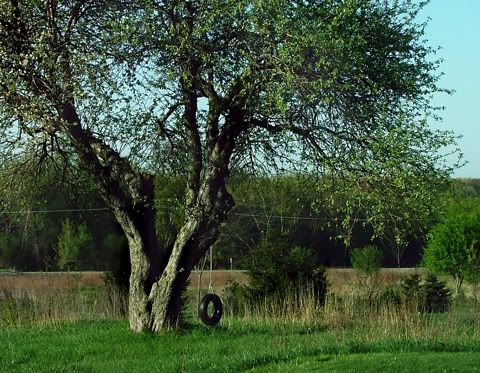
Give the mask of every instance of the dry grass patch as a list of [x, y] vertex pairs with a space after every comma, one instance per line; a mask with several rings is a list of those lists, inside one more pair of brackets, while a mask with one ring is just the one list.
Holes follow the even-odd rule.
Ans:
[[12, 272], [0, 273], [0, 291], [28, 290], [57, 289], [57, 290], [66, 289], [70, 289], [86, 287], [102, 287], [105, 285], [104, 278], [104, 272], [96, 271], [90, 272]]

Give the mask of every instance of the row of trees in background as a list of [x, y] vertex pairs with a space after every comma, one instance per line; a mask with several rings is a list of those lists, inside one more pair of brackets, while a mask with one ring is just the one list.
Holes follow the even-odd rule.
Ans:
[[[123, 252], [127, 248], [125, 238], [114, 219], [111, 213], [102, 209], [104, 205], [98, 193], [88, 180], [77, 175], [59, 173], [56, 169], [48, 167], [36, 175], [34, 187], [5, 190], [1, 197], [0, 232], [0, 267], [13, 268], [23, 271], [80, 270], [100, 269], [105, 270], [114, 270], [119, 267]], [[17, 185], [22, 186], [23, 178], [19, 175]]]
[[[213, 250], [214, 268], [221, 268], [250, 269], [255, 273], [270, 267], [282, 268], [283, 273], [294, 272], [307, 263], [341, 267], [350, 265], [349, 249], [374, 244], [382, 250], [382, 266], [414, 266], [419, 262], [428, 232], [432, 235], [424, 261], [430, 268], [448, 272], [446, 268], [449, 264], [439, 264], [440, 260], [433, 259], [441, 256], [452, 257], [451, 253], [440, 248], [445, 241], [458, 241], [453, 269], [460, 285], [467, 274], [463, 269], [464, 264], [477, 258], [462, 247], [478, 247], [479, 227], [477, 198], [480, 194], [480, 182], [476, 180], [457, 180], [452, 188], [444, 190], [432, 207], [428, 220], [415, 219], [401, 232], [397, 221], [385, 221], [383, 234], [377, 236], [367, 221], [360, 219], [348, 227], [349, 241], [342, 239], [346, 233], [343, 224], [343, 216], [327, 204], [328, 194], [323, 195], [324, 204], [320, 207], [320, 198], [313, 185], [319, 181], [306, 175], [299, 177], [239, 177], [233, 179], [230, 187], [237, 202]], [[28, 195], [3, 195], [0, 239], [0, 266], [22, 270], [102, 270], [117, 271], [128, 262], [127, 243], [112, 214], [103, 209], [102, 201], [95, 189], [86, 179], [79, 179], [65, 184], [55, 172], [46, 170], [39, 178], [38, 187]], [[158, 176], [156, 183], [157, 196], [156, 207], [159, 212], [156, 218], [158, 236], [162, 246], [171, 248], [183, 220], [184, 196], [181, 179]], [[399, 246], [395, 242], [394, 234], [405, 237]], [[445, 219], [440, 225], [434, 226], [445, 215]], [[446, 206], [446, 212], [439, 206]]]

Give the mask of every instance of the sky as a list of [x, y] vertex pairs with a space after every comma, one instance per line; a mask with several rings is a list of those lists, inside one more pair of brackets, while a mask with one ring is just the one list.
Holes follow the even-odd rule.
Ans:
[[454, 94], [450, 96], [444, 94], [435, 96], [433, 103], [439, 106], [445, 106], [445, 110], [439, 114], [444, 118], [441, 124], [430, 123], [436, 128], [451, 130], [463, 137], [458, 140], [458, 144], [468, 163], [456, 171], [453, 176], [457, 177], [480, 178], [480, 52], [480, 0], [432, 0], [422, 11], [421, 17], [427, 17], [431, 18], [426, 30], [425, 36], [430, 46], [440, 46], [441, 48], [437, 55], [444, 60], [440, 67], [439, 71], [445, 73], [439, 83], [440, 87], [456, 90]]

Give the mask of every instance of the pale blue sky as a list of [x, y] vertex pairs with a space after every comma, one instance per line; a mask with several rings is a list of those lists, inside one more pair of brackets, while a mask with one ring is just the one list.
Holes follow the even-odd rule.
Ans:
[[437, 55], [445, 60], [439, 70], [446, 74], [441, 78], [439, 86], [456, 90], [452, 96], [442, 95], [435, 97], [434, 104], [447, 107], [441, 114], [443, 118], [440, 128], [452, 130], [463, 137], [457, 141], [465, 157], [469, 163], [455, 172], [454, 177], [475, 177], [480, 178], [480, 49], [480, 0], [432, 0], [422, 12], [422, 16], [431, 18], [425, 34], [430, 46], [438, 46], [442, 48]]

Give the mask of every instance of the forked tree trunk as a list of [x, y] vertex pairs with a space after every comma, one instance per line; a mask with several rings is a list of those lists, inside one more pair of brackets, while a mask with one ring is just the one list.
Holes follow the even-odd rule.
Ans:
[[131, 267], [129, 298], [129, 319], [130, 327], [135, 333], [147, 330], [157, 332], [163, 329], [173, 328], [179, 325], [184, 293], [189, 277], [194, 266], [208, 250], [218, 237], [219, 233], [219, 227], [228, 211], [232, 206], [231, 196], [225, 191], [218, 194], [214, 193], [216, 197], [193, 209], [187, 217], [185, 223], [179, 231], [172, 250], [168, 258], [160, 258], [155, 236], [155, 222], [153, 209], [143, 208], [143, 215], [139, 215], [116, 212], [116, 217], [126, 234], [129, 244]]
[[[233, 205], [233, 199], [226, 189], [225, 184], [229, 173], [228, 166], [235, 144], [235, 139], [246, 127], [241, 110], [232, 107], [227, 116], [224, 130], [219, 134], [212, 130], [208, 147], [209, 164], [200, 184], [201, 162], [195, 166], [194, 176], [189, 184], [190, 193], [185, 223], [178, 234], [172, 251], [168, 258], [162, 258], [156, 235], [155, 220], [153, 177], [135, 172], [130, 165], [109, 147], [93, 137], [91, 133], [82, 128], [72, 101], [59, 109], [62, 118], [66, 120], [65, 129], [73, 141], [75, 148], [85, 167], [94, 178], [105, 200], [112, 210], [127, 238], [129, 246], [131, 268], [129, 298], [129, 316], [130, 328], [137, 333], [146, 330], [156, 331], [177, 326], [182, 306], [182, 295], [193, 267], [201, 258], [218, 238], [220, 225]], [[187, 122], [195, 120], [192, 116]]]
[[159, 273], [160, 261], [152, 262], [145, 253], [149, 251], [143, 244], [143, 240], [136, 237], [129, 237], [131, 268], [129, 296], [129, 318], [130, 328], [136, 332], [148, 330], [157, 332], [163, 329], [174, 328], [179, 325], [184, 293], [192, 268], [208, 249], [218, 236], [218, 221], [191, 219], [181, 228], [167, 263], [161, 274], [152, 281], [152, 274]]

